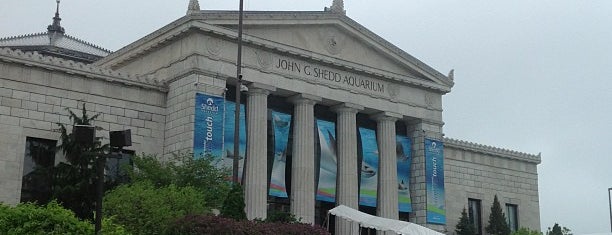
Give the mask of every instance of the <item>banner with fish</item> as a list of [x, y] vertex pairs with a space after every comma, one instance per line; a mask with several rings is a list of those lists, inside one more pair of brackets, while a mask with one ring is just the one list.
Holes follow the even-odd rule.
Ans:
[[337, 157], [336, 152], [336, 138], [335, 123], [317, 119], [316, 121], [319, 140], [319, 156], [320, 162], [319, 179], [317, 191], [316, 200], [331, 202], [335, 202], [336, 188]]
[[214, 96], [201, 93], [196, 93], [195, 101], [194, 138], [193, 152], [195, 158], [200, 158], [209, 155], [220, 159], [223, 155], [223, 147], [224, 141], [223, 137], [224, 119], [224, 97]]
[[444, 172], [443, 165], [444, 167], [443, 149], [444, 147], [442, 142], [437, 140], [425, 139], [425, 152], [426, 170], [427, 202], [427, 223], [440, 224], [446, 224], [444, 180]]
[[287, 149], [287, 147], [291, 125], [291, 115], [282, 112], [272, 111], [272, 123], [274, 138], [274, 159], [271, 174], [269, 194], [272, 196], [288, 198], [286, 187], [285, 176]]
[[361, 138], [361, 150], [363, 158], [361, 165], [359, 200], [359, 204], [365, 206], [376, 207], [377, 203], [377, 174], [379, 163], [379, 155], [376, 137], [376, 133], [374, 130], [360, 127], [358, 130]]
[[396, 138], [397, 169], [398, 181], [398, 192], [399, 212], [412, 212], [411, 200], [409, 186], [410, 173], [410, 169], [412, 161], [411, 151], [412, 143], [411, 139], [405, 136], [401, 135], [397, 135]]
[[[223, 163], [223, 167], [227, 167], [231, 170], [233, 165], [234, 151], [234, 144], [235, 102], [225, 100], [225, 114], [224, 137], [224, 144]], [[241, 182], [244, 163], [244, 158], [246, 151], [246, 129], [245, 108], [245, 104], [240, 104], [239, 129], [239, 153], [238, 157], [239, 161], [238, 178]]]

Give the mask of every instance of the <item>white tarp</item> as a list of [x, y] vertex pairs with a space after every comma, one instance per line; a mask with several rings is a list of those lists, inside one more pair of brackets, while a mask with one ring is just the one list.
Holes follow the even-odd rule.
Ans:
[[328, 213], [342, 218], [347, 220], [356, 222], [362, 227], [375, 229], [381, 231], [391, 231], [397, 234], [408, 235], [443, 235], [443, 234], [422, 226], [412, 223], [404, 221], [389, 219], [370, 215], [348, 207], [343, 205], [340, 205], [328, 211]]

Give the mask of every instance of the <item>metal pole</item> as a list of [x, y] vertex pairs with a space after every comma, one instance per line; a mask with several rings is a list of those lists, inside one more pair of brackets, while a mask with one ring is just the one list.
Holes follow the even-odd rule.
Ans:
[[610, 220], [611, 232], [612, 234], [612, 199], [611, 194], [612, 188], [608, 188], [609, 200], [610, 216]]
[[234, 147], [233, 151], [234, 155], [233, 160], [233, 182], [238, 185], [239, 145], [240, 113], [240, 101], [242, 81], [241, 66], [242, 68], [242, 37], [243, 15], [243, 0], [240, 0], [239, 13], [238, 36], [238, 49], [237, 60], [236, 64], [237, 70], [236, 75], [237, 81], [235, 89], [235, 99], [234, 136]]
[[104, 174], [105, 156], [101, 155], [98, 158], [96, 170], [97, 170], [97, 186], [96, 205], [95, 228], [95, 234], [99, 234], [102, 224], [102, 202], [104, 187]]

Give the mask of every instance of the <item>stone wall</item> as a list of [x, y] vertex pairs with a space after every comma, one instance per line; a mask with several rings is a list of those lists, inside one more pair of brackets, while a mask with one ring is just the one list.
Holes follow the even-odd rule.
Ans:
[[[133, 146], [125, 148], [140, 153], [162, 153], [164, 144], [165, 114], [166, 93], [163, 87], [155, 83], [78, 63], [42, 56], [36, 53], [24, 53], [1, 48], [0, 54], [0, 202], [12, 204], [19, 202], [20, 196], [26, 138], [31, 137], [58, 140], [61, 134], [55, 130], [59, 127], [56, 123], [70, 124], [67, 108], [77, 114], [82, 114], [80, 109], [84, 103], [91, 116], [98, 112], [100, 115], [94, 124], [105, 129], [96, 133], [105, 138], [104, 142], [108, 142], [108, 131], [131, 129]], [[63, 159], [61, 154], [56, 154], [56, 163]]]
[[494, 197], [496, 194], [506, 215], [505, 204], [513, 204], [518, 206], [518, 226], [536, 230], [540, 230], [538, 183], [537, 165], [541, 160], [540, 156], [522, 153], [451, 139], [445, 139], [445, 164], [444, 168], [447, 210], [447, 229], [449, 233], [453, 232], [463, 209], [468, 207], [468, 198], [481, 200], [483, 233], [490, 214]]

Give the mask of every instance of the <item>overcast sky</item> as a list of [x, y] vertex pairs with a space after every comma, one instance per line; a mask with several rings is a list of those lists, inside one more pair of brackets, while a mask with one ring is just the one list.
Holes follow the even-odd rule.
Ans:
[[[455, 68], [455, 85], [450, 93], [444, 96], [444, 133], [449, 137], [535, 154], [542, 152], [542, 164], [538, 167], [541, 217], [542, 228], [550, 227], [556, 222], [573, 230], [575, 234], [610, 231], [607, 189], [612, 186], [612, 146], [608, 141], [612, 127], [610, 120], [612, 95], [612, 0], [514, 0], [502, 1], [480, 0], [444, 0], [378, 1], [356, 0], [344, 2], [347, 15], [372, 31], [444, 74]], [[149, 0], [145, 1], [105, 0], [63, 0], [60, 12], [63, 26], [68, 34], [115, 51], [184, 15], [188, 0]], [[2, 0], [0, 11], [0, 37], [11, 36], [46, 31], [55, 10], [55, 0]], [[245, 10], [320, 10], [331, 4], [332, 0], [245, 0]], [[237, 9], [238, 1], [222, 1], [200, 0], [201, 7], [208, 10]]]

